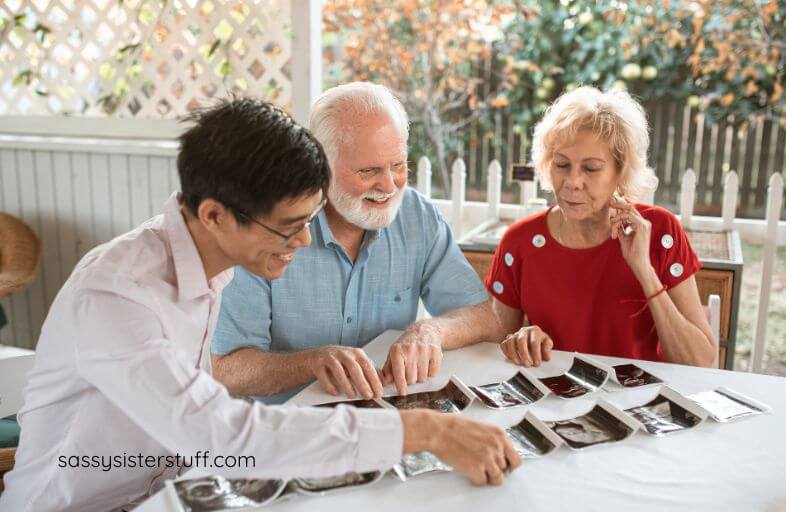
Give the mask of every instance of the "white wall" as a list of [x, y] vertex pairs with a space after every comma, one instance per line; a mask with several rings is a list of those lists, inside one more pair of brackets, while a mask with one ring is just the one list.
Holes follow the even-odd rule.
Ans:
[[46, 313], [57, 292], [70, 274], [77, 261], [91, 248], [128, 230], [159, 212], [172, 191], [178, 187], [174, 156], [150, 156], [133, 152], [93, 150], [89, 152], [73, 149], [73, 144], [64, 143], [45, 150], [19, 149], [0, 146], [0, 210], [20, 218], [30, 226], [42, 241], [42, 257], [39, 272], [35, 280], [24, 292], [0, 299], [10, 324], [0, 331], [0, 343], [32, 348], [35, 344]]

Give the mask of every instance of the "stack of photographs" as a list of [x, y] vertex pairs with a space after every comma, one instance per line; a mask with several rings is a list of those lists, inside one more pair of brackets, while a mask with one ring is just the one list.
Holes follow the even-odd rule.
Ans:
[[382, 400], [397, 409], [405, 410], [407, 409], [424, 408], [447, 413], [456, 413], [461, 411], [468, 407], [476, 396], [454, 375], [447, 384], [439, 390], [433, 391], [415, 393], [404, 396], [395, 396], [383, 397]]
[[495, 409], [500, 409], [525, 405], [537, 402], [549, 394], [550, 390], [543, 383], [521, 370], [505, 381], [476, 386], [468, 386], [481, 403], [488, 407]]
[[563, 440], [568, 447], [577, 450], [595, 445], [622, 441], [632, 436], [640, 426], [638, 422], [606, 401], [601, 399], [594, 406], [590, 411], [583, 415], [565, 420], [543, 422]]
[[569, 370], [563, 374], [555, 377], [542, 378], [538, 379], [557, 396], [568, 399], [580, 397], [599, 390], [605, 384], [609, 377], [609, 371], [595, 361], [577, 353]]
[[725, 387], [719, 387], [712, 391], [707, 391], [689, 395], [688, 398], [692, 400], [708, 412], [709, 416], [716, 421], [721, 422], [726, 422], [748, 416], [761, 414], [771, 411], [770, 407], [740, 393], [734, 391]]
[[656, 397], [643, 405], [625, 409], [629, 414], [639, 422], [647, 433], [654, 436], [661, 436], [693, 428], [705, 420], [708, 415], [707, 411], [668, 387], [662, 385]]
[[167, 486], [175, 497], [174, 501], [179, 507], [180, 512], [214, 512], [259, 507], [297, 495], [320, 496], [351, 489], [364, 487], [373, 484], [382, 478], [383, 473], [379, 471], [364, 473], [349, 473], [336, 477], [309, 479], [295, 479], [288, 481], [273, 479], [229, 479], [219, 476], [211, 476], [167, 482]]

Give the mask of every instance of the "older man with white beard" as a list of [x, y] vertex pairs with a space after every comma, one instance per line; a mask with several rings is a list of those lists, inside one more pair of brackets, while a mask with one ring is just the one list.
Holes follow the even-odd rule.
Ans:
[[[456, 245], [449, 228], [432, 203], [407, 186], [408, 173], [407, 156], [408, 122], [406, 112], [386, 87], [365, 82], [357, 82], [329, 89], [315, 102], [309, 128], [324, 147], [333, 173], [326, 207], [311, 224], [312, 245], [301, 250], [282, 278], [273, 281], [236, 269], [234, 281], [224, 291], [220, 315], [212, 344], [214, 374], [233, 394], [256, 396], [268, 403], [282, 403], [316, 378], [329, 394], [368, 398], [382, 396], [384, 386], [394, 382], [398, 394], [407, 394], [407, 386], [438, 374], [444, 351], [487, 340], [495, 320], [481, 282]], [[384, 368], [376, 369], [361, 347], [387, 329], [407, 329], [391, 347]], [[419, 298], [434, 317], [416, 322]]]

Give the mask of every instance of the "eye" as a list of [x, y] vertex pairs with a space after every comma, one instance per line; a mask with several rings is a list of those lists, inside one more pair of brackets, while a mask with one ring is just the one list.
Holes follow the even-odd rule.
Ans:
[[555, 162], [556, 167], [561, 168], [567, 168], [570, 166], [569, 162]]
[[593, 173], [598, 171], [602, 170], [602, 167], [589, 167], [585, 166], [584, 169], [587, 172]]

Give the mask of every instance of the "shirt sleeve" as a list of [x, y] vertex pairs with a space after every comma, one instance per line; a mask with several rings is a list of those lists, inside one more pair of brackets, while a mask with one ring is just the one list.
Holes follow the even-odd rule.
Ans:
[[[187, 455], [208, 450], [214, 455], [246, 455], [255, 457], [255, 468], [223, 469], [219, 472], [229, 477], [267, 478], [321, 477], [389, 468], [400, 459], [403, 445], [402, 425], [398, 411], [360, 410], [343, 406], [335, 409], [301, 408], [290, 406], [267, 406], [229, 397], [225, 388], [204, 371], [195, 367], [196, 356], [177, 348], [166, 338], [153, 307], [103, 290], [82, 290], [76, 301], [71, 335], [76, 339], [77, 374], [95, 388], [151, 437], [171, 452]], [[119, 283], [129, 290], [135, 283]]]
[[658, 262], [657, 272], [661, 281], [668, 289], [672, 289], [696, 273], [701, 267], [700, 261], [691, 246], [687, 235], [678, 219], [668, 211], [664, 211], [664, 218], [657, 231], [653, 230], [652, 250], [657, 254], [653, 260]]
[[519, 282], [520, 271], [522, 262], [513, 242], [516, 237], [515, 230], [508, 229], [501, 240], [497, 248], [486, 278], [485, 284], [491, 296], [508, 306], [517, 309], [522, 310]]
[[223, 356], [241, 348], [249, 347], [267, 351], [271, 348], [271, 327], [272, 309], [271, 286], [268, 280], [250, 273], [239, 267], [235, 270], [234, 279], [222, 290], [221, 307], [211, 345], [211, 352], [216, 355]]
[[450, 228], [438, 212], [434, 209], [434, 223], [436, 227], [432, 230], [433, 236], [428, 238], [429, 242], [421, 285], [421, 297], [426, 308], [430, 314], [437, 316], [457, 308], [476, 305], [488, 301], [488, 296], [477, 274], [467, 260], [454, 240]]

